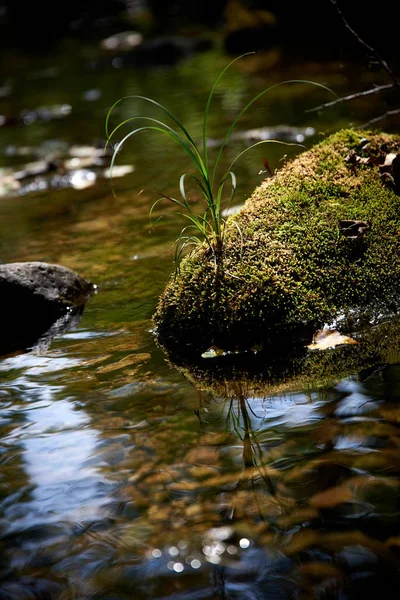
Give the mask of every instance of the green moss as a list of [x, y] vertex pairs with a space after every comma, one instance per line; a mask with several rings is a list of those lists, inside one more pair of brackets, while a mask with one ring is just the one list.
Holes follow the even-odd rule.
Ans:
[[[377, 157], [400, 150], [400, 137], [347, 130], [337, 133], [289, 163], [273, 177], [265, 181], [257, 188], [239, 213], [228, 219], [223, 255], [217, 273], [212, 257], [204, 247], [182, 261], [180, 275], [171, 280], [161, 298], [154, 318], [161, 345], [192, 346], [195, 351], [216, 344], [224, 348], [249, 347], [256, 342], [297, 333], [310, 337], [312, 332], [342, 313], [368, 310], [372, 313], [392, 310], [398, 299], [400, 284], [400, 220], [399, 197], [381, 179], [378, 166], [370, 164], [355, 164], [345, 159], [354, 149], [360, 157]], [[366, 222], [371, 226], [363, 235], [354, 239], [344, 236], [339, 227], [339, 220], [358, 220]], [[361, 137], [368, 138], [368, 143], [361, 142]]]

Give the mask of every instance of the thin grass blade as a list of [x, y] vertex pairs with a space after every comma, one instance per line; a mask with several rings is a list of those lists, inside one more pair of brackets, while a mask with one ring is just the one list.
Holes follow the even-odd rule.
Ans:
[[304, 147], [304, 145], [297, 143], [286, 142], [279, 140], [274, 140], [261, 140], [257, 142], [246, 148], [238, 154], [230, 164], [227, 170], [226, 175], [220, 180], [224, 182], [227, 176], [227, 173], [229, 173], [232, 166], [236, 163], [239, 158], [256, 146], [267, 143], [275, 143], [287, 146], [291, 146]]
[[219, 82], [227, 70], [236, 62], [242, 58], [249, 55], [255, 54], [255, 52], [249, 52], [241, 55], [230, 62], [223, 70], [219, 75], [215, 81], [212, 87], [208, 97], [205, 109], [203, 123], [203, 148], [204, 164], [207, 171], [208, 171], [208, 162], [207, 139], [207, 135], [208, 121], [209, 111], [212, 99], [216, 88]]
[[142, 131], [147, 131], [151, 130], [156, 131], [163, 133], [167, 135], [176, 141], [186, 152], [191, 158], [199, 170], [201, 166], [197, 159], [197, 156], [193, 152], [189, 146], [185, 141], [178, 133], [171, 129], [167, 129], [163, 127], [151, 126], [152, 125], [147, 125], [138, 128], [132, 131], [125, 135], [123, 139], [119, 142], [117, 150], [113, 154], [110, 164], [110, 180], [113, 192], [114, 196], [115, 195], [113, 187], [112, 172], [116, 157], [118, 152], [129, 138], [138, 133]]
[[180, 177], [179, 184], [180, 191], [181, 195], [188, 204], [185, 186], [185, 180], [188, 176], [193, 179], [201, 190], [204, 197], [208, 205], [213, 202], [213, 199], [209, 197], [208, 191], [202, 183], [201, 180], [192, 174], [185, 173]]
[[148, 97], [143, 96], [139, 95], [129, 95], [121, 98], [114, 103], [108, 112], [105, 125], [106, 129], [106, 135], [107, 139], [109, 138], [108, 131], [108, 126], [110, 117], [112, 112], [117, 105], [123, 101], [127, 99], [136, 99], [143, 100], [152, 104], [159, 108], [173, 120], [182, 132], [187, 139], [191, 145], [194, 153], [197, 157], [199, 164], [201, 164], [203, 173], [205, 170], [203, 161], [200, 153], [195, 142], [187, 130], [178, 118], [162, 104]]
[[138, 115], [138, 116], [129, 117], [117, 125], [110, 134], [107, 139], [105, 145], [104, 150], [105, 152], [112, 138], [118, 130], [128, 123], [136, 120], [140, 119], [152, 122], [163, 127], [173, 133], [179, 135], [177, 132], [164, 122], [151, 117], [143, 116]]
[[240, 112], [229, 128], [220, 146], [218, 154], [215, 162], [211, 179], [211, 185], [213, 185], [218, 165], [224, 148], [233, 130], [240, 119], [243, 115], [257, 100], [270, 91], [278, 87], [291, 83], [301, 83], [313, 85], [317, 87], [321, 88], [337, 96], [331, 89], [324, 85], [319, 83], [307, 80], [297, 80], [293, 79], [277, 83], [265, 89], [252, 98]]

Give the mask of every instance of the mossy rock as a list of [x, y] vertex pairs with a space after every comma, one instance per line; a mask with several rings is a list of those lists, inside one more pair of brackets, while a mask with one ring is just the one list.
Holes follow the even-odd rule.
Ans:
[[202, 352], [213, 344], [227, 350], [249, 348], [256, 343], [270, 343], [278, 339], [310, 341], [313, 333], [324, 325], [339, 319], [347, 331], [376, 321], [384, 315], [396, 313], [400, 288], [400, 205], [396, 176], [383, 163], [389, 154], [394, 155], [400, 151], [400, 137], [379, 133], [345, 130], [334, 134], [288, 163], [272, 177], [264, 181], [254, 192], [239, 212], [227, 220], [223, 253], [217, 269], [210, 251], [203, 247], [184, 259], [178, 276], [173, 276], [160, 299], [154, 319], [160, 345], [188, 354]]

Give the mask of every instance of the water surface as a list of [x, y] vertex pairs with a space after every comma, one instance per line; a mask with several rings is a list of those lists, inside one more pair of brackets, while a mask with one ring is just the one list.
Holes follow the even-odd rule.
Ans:
[[[400, 527], [398, 404], [400, 375], [396, 341], [391, 356], [362, 374], [355, 372], [313, 384], [299, 381], [294, 388], [273, 394], [253, 394], [239, 384], [228, 394], [195, 386], [171, 366], [155, 343], [151, 319], [159, 296], [172, 271], [173, 242], [182, 226], [176, 218], [165, 217], [151, 230], [147, 212], [155, 197], [151, 189], [169, 194], [176, 190], [180, 174], [190, 168], [185, 157], [169, 142], [152, 134], [142, 136], [121, 151], [117, 163], [134, 169], [114, 182], [116, 197], [112, 195], [105, 162], [88, 166], [90, 185], [78, 187], [88, 176], [60, 169], [60, 162], [78, 158], [77, 147], [103, 148], [106, 110], [121, 96], [135, 93], [154, 97], [168, 105], [200, 140], [202, 113], [211, 84], [229, 59], [217, 51], [198, 54], [170, 69], [128, 69], [98, 56], [92, 47], [65, 48], [44, 59], [16, 58], [8, 64], [4, 76], [12, 83], [10, 94], [1, 100], [0, 113], [12, 116], [0, 130], [2, 167], [26, 169], [27, 162], [56, 160], [55, 169], [19, 179], [20, 187], [7, 188], [0, 199], [1, 260], [42, 260], [66, 265], [98, 285], [98, 293], [89, 301], [77, 328], [56, 337], [50, 347], [4, 357], [0, 361], [0, 599], [54, 598], [64, 600], [187, 599], [359, 598], [371, 590], [390, 599], [398, 590]], [[305, 66], [299, 74], [286, 63], [269, 75], [253, 73], [251, 68], [233, 68], [217, 92], [210, 120], [210, 137], [220, 139], [242, 105], [266, 85], [289, 77], [314, 78], [344, 92], [354, 91], [353, 68]], [[315, 135], [305, 141], [306, 146], [355, 119], [352, 106], [315, 114], [303, 111], [325, 100], [325, 92], [289, 86], [267, 96], [244, 118], [240, 130], [279, 124], [315, 128]], [[274, 169], [283, 157], [302, 150], [270, 146], [248, 153], [237, 167], [239, 204], [261, 180], [265, 156]], [[141, 110], [150, 115], [149, 107], [126, 103], [116, 109], [115, 123]], [[238, 139], [226, 149], [226, 161], [245, 146]], [[359, 106], [358, 122], [365, 120], [369, 107]]]

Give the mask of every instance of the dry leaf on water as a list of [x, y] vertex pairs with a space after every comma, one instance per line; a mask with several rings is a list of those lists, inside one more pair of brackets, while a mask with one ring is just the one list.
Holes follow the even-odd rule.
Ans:
[[260, 170], [258, 174], [263, 174], [267, 173], [272, 177], [274, 173], [269, 164], [268, 160], [265, 157], [263, 160], [263, 164], [265, 168], [265, 170]]
[[322, 329], [316, 333], [313, 337], [313, 342], [306, 347], [311, 351], [318, 351], [332, 349], [344, 345], [349, 345], [358, 344], [359, 342], [347, 336], [342, 335], [338, 331], [330, 329]]
[[391, 153], [386, 155], [384, 162], [380, 167], [380, 173], [382, 180], [391, 185], [398, 192], [400, 185], [400, 154]]
[[226, 355], [228, 353], [222, 349], [217, 347], [218, 346], [212, 346], [200, 355], [203, 358], [213, 358]]
[[359, 220], [339, 220], [339, 229], [342, 234], [351, 239], [355, 239], [361, 237], [364, 233], [370, 229], [370, 225], [367, 222]]
[[385, 160], [384, 156], [377, 157], [373, 156], [363, 157], [359, 156], [356, 151], [352, 150], [347, 157], [346, 155], [345, 161], [353, 165], [382, 165]]

